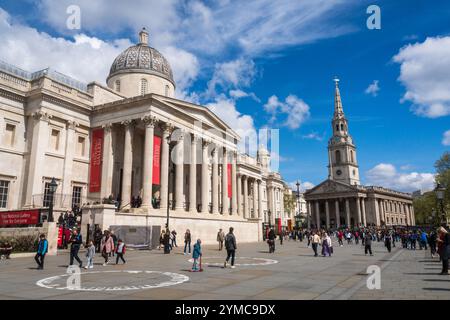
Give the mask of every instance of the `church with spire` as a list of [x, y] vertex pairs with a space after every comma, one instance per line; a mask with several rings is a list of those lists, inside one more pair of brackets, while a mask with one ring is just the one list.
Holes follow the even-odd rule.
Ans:
[[334, 111], [331, 123], [332, 127], [332, 135], [328, 143], [328, 179], [304, 193], [308, 211], [307, 220], [308, 228], [337, 228], [346, 227], [415, 225], [414, 212], [412, 204], [412, 198], [410, 194], [388, 189], [381, 186], [361, 186], [356, 145], [349, 132], [349, 124], [344, 112], [339, 85], [339, 79], [335, 76]]

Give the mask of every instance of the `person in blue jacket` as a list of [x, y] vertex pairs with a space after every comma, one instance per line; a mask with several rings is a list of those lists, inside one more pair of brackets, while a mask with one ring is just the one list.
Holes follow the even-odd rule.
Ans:
[[44, 268], [44, 262], [45, 256], [48, 251], [48, 242], [46, 238], [45, 239], [45, 234], [41, 234], [40, 237], [40, 239], [38, 243], [37, 253], [35, 256], [35, 261], [37, 262], [38, 266], [37, 270], [43, 270]]
[[199, 238], [193, 248], [193, 257], [194, 263], [193, 261], [192, 271], [196, 272], [199, 271], [200, 271], [199, 264], [199, 258], [202, 256], [201, 241]]

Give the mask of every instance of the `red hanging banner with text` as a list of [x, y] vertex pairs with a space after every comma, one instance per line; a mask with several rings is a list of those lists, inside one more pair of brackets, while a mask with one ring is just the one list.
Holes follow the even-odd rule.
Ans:
[[228, 197], [231, 198], [232, 196], [232, 179], [231, 174], [232, 166], [233, 165], [229, 164], [227, 166], [227, 174], [228, 190]]
[[153, 161], [152, 180], [152, 184], [159, 185], [160, 183], [160, 164], [161, 144], [161, 137], [155, 136], [154, 135], [153, 144]]
[[91, 155], [90, 160], [90, 171], [89, 188], [89, 192], [93, 193], [100, 192], [101, 188], [101, 182], [102, 160], [102, 153], [104, 133], [103, 129], [99, 128], [101, 129], [96, 129], [92, 131]]

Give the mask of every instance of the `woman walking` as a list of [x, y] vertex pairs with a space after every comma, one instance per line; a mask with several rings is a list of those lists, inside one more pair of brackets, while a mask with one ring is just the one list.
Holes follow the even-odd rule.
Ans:
[[442, 244], [441, 258], [442, 262], [442, 271], [439, 275], [448, 275], [448, 265], [449, 267], [448, 261], [450, 254], [450, 235], [447, 230], [443, 227], [440, 227], [439, 230], [440, 237], [437, 241]]
[[114, 251], [114, 244], [113, 239], [110, 235], [110, 232], [107, 230], [104, 231], [104, 236], [102, 239], [101, 244], [101, 248], [102, 256], [105, 260], [103, 266], [105, 266], [107, 265], [109, 261], [109, 257], [112, 251]]
[[329, 233], [324, 232], [322, 236], [322, 254], [324, 257], [327, 256], [331, 257], [331, 249], [330, 251], [331, 243], [331, 239], [328, 234]]
[[184, 254], [185, 256], [187, 252], [187, 248], [189, 248], [189, 254], [191, 254], [191, 234], [189, 229], [187, 229], [184, 236], [184, 240], [185, 244], [184, 249]]

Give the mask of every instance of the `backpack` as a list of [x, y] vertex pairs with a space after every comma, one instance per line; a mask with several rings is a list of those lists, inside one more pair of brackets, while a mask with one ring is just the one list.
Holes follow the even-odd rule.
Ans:
[[225, 238], [225, 247], [228, 249], [234, 249], [233, 240], [233, 236], [231, 234], [227, 234]]

